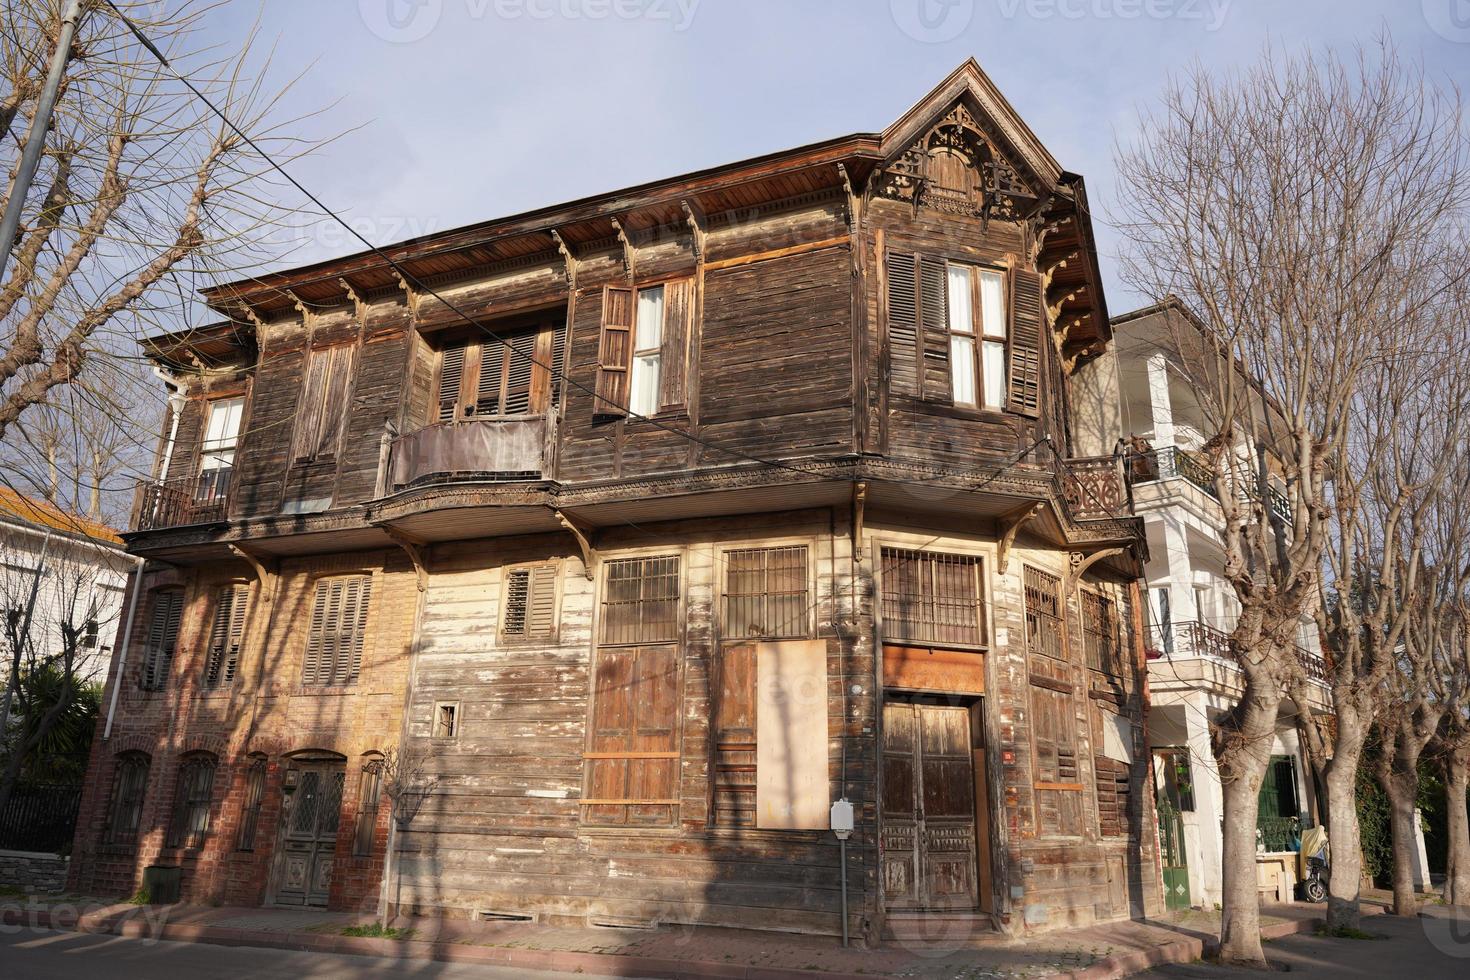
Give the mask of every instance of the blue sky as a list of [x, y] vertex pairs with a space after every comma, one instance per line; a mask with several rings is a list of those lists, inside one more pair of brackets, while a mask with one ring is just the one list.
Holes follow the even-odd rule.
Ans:
[[[1195, 60], [1222, 69], [1252, 61], [1268, 41], [1288, 48], [1349, 47], [1387, 25], [1404, 51], [1450, 85], [1470, 86], [1470, 0], [734, 0], [270, 0], [260, 12], [263, 41], [277, 42], [276, 69], [282, 76], [314, 63], [291, 95], [289, 109], [334, 105], [316, 124], [320, 131], [353, 130], [292, 171], [377, 242], [384, 243], [858, 131], [880, 130], [967, 57], [974, 56], [1065, 168], [1085, 174], [1095, 209], [1111, 309], [1121, 313], [1136, 301], [1113, 275], [1115, 238], [1104, 222], [1114, 194], [1113, 143], [1133, 138], [1139, 108], [1150, 105], [1167, 76]], [[324, 226], [307, 234], [289, 264], [357, 250], [342, 232]], [[221, 40], [237, 37], [258, 11], [251, 4], [231, 3], [209, 16]]]

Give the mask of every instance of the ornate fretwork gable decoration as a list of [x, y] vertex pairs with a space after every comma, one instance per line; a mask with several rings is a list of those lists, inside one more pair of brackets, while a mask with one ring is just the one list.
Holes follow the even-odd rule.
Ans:
[[997, 142], [989, 127], [978, 121], [963, 103], [957, 103], [946, 115], [877, 174], [877, 193], [881, 196], [911, 203], [916, 211], [923, 206], [946, 213], [1022, 222], [1035, 212], [1038, 196], [997, 148]]

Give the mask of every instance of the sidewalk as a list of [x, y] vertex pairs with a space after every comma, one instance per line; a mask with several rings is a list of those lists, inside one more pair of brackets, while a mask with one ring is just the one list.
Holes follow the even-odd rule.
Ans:
[[[1218, 934], [1218, 913], [1196, 911], [1152, 922], [1126, 921], [1012, 941], [991, 935], [926, 944], [893, 942], [876, 949], [843, 949], [836, 939], [698, 927], [668, 927], [657, 929], [577, 928], [435, 919], [402, 920], [407, 938], [387, 939], [343, 936], [344, 928], [372, 923], [372, 919], [345, 913], [185, 906], [144, 907], [64, 896], [22, 905], [21, 900], [0, 900], [4, 926], [59, 929], [178, 941], [390, 957], [406, 961], [436, 961], [636, 977], [726, 977], [753, 980], [820, 980], [889, 976], [931, 980], [1068, 976], [1096, 980], [1126, 975], [1166, 963], [1186, 963], [1199, 959]], [[1323, 906], [1298, 905], [1263, 908], [1263, 935], [1273, 938], [1317, 929]]]

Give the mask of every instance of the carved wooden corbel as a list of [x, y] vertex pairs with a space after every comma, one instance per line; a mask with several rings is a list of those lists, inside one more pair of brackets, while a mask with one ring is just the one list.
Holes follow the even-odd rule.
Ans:
[[259, 333], [263, 333], [267, 325], [266, 321], [261, 317], [254, 307], [247, 303], [242, 302], [238, 304], [239, 311], [243, 314], [244, 318], [254, 325]]
[[1009, 555], [1019, 530], [1042, 510], [1045, 505], [1041, 502], [1037, 502], [1025, 506], [999, 519], [1000, 536], [998, 541], [997, 570], [1002, 575], [1006, 574]]
[[388, 536], [404, 550], [415, 568], [417, 580], [417, 590], [422, 593], [426, 591], [428, 578], [427, 565], [427, 543], [395, 528], [385, 526], [383, 529]]
[[1069, 556], [1069, 568], [1065, 578], [1065, 597], [1070, 598], [1075, 592], [1084, 573], [1095, 564], [1104, 559], [1124, 554], [1126, 549], [1118, 547], [1097, 550], [1085, 555], [1080, 552], [1071, 552]]
[[301, 314], [303, 325], [309, 333], [314, 333], [316, 325], [320, 318], [320, 314], [303, 300], [292, 290], [285, 290], [286, 295], [290, 297], [296, 310]]
[[263, 591], [268, 588], [277, 573], [275, 562], [257, 555], [237, 544], [231, 544], [227, 547], [236, 556], [247, 562], [252, 568]]
[[866, 498], [868, 487], [867, 482], [854, 482], [852, 489], [852, 549], [855, 562], [861, 563], [863, 554], [862, 540], [864, 527]]
[[687, 223], [691, 230], [694, 254], [697, 262], [704, 262], [707, 231], [707, 222], [706, 215], [697, 203], [687, 199], [680, 202]]
[[625, 275], [630, 283], [635, 282], [635, 246], [629, 233], [621, 220], [617, 217], [611, 217], [610, 220], [614, 228], [618, 239], [622, 246]]
[[368, 305], [362, 296], [351, 284], [346, 278], [338, 278], [338, 282], [343, 288], [349, 301], [353, 304], [355, 317], [361, 325], [365, 323]]
[[855, 191], [849, 174], [844, 164], [838, 161], [836, 168], [846, 196], [847, 206], [847, 225], [849, 233], [853, 233], [857, 226], [860, 219], [862, 200]]
[[395, 270], [394, 277], [400, 289], [405, 295], [408, 307], [411, 313], [416, 317], [418, 313], [424, 294], [409, 284], [401, 274]]
[[596, 551], [589, 539], [587, 531], [557, 508], [552, 510], [559, 523], [575, 537], [583, 556], [585, 574], [588, 581], [593, 581]]
[[576, 283], [579, 266], [579, 259], [575, 253], [558, 230], [552, 229], [549, 233], [564, 261], [568, 286], [571, 291], [575, 291], [577, 287]]

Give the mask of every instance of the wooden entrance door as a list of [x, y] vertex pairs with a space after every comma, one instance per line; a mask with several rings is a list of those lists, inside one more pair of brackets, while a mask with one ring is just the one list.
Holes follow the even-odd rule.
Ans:
[[320, 763], [299, 766], [295, 790], [284, 812], [280, 835], [278, 873], [275, 900], [276, 904], [325, 907], [328, 902], [345, 777], [344, 765], [340, 763]]
[[883, 758], [880, 844], [886, 908], [893, 910], [910, 909], [972, 910], [978, 908], [975, 795], [971, 754], [970, 713], [968, 708], [892, 702], [884, 704]]

